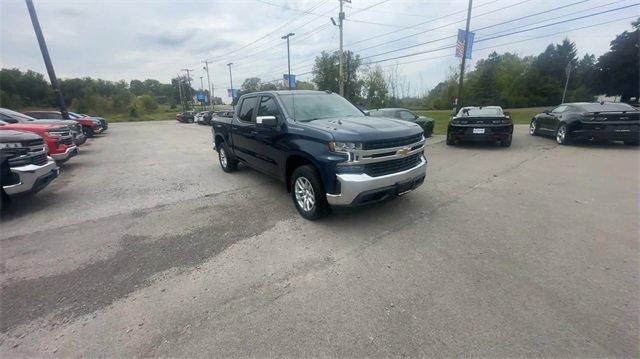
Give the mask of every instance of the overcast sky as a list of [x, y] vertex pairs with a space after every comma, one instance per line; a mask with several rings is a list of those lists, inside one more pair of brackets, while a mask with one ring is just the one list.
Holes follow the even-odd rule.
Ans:
[[[292, 74], [302, 74], [311, 70], [313, 59], [320, 51], [338, 49], [339, 39], [337, 28], [331, 24], [330, 17], [337, 18], [338, 0], [140, 1], [54, 1], [34, 0], [35, 4], [58, 77], [89, 77], [113, 80], [124, 80], [153, 78], [167, 83], [183, 68], [193, 69], [194, 88], [199, 88], [199, 76], [205, 76], [200, 60], [213, 59], [210, 69], [217, 96], [225, 94], [229, 84], [228, 62], [233, 62], [233, 82], [237, 88], [246, 77], [259, 77], [266, 81], [282, 78], [287, 69], [286, 44], [280, 37], [289, 32], [296, 33], [291, 39]], [[486, 38], [635, 4], [636, 0], [475, 0], [470, 29], [477, 30], [472, 63], [492, 51], [516, 53], [520, 55], [538, 54], [549, 44], [567, 37], [576, 43], [580, 55], [587, 53], [599, 55], [608, 50], [610, 41], [620, 32], [631, 29], [629, 17], [639, 16], [640, 6], [635, 6], [573, 21], [485, 41], [478, 41]], [[354, 0], [345, 7], [346, 18], [344, 36], [345, 49], [354, 50], [370, 62], [454, 45], [457, 28], [463, 28], [467, 1], [419, 0]], [[31, 69], [42, 73], [46, 72], [24, 1], [1, 0], [1, 64], [3, 68]], [[411, 92], [426, 91], [445, 78], [452, 66], [460, 66], [452, 48], [379, 63], [388, 71], [398, 63], [398, 72], [411, 86]], [[492, 25], [540, 12], [544, 13], [496, 26]], [[418, 46], [377, 56], [371, 56], [413, 45]], [[576, 29], [605, 22], [609, 23], [593, 27]], [[308, 74], [299, 77], [308, 80], [312, 75]], [[577, 3], [558, 10], [551, 9]]]

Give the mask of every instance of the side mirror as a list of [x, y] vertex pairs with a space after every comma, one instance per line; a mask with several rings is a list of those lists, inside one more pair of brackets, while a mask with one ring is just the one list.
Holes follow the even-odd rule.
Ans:
[[257, 116], [256, 119], [256, 124], [260, 126], [267, 127], [276, 127], [277, 123], [277, 118], [274, 116]]
[[509, 117], [510, 119], [511, 115], [510, 112], [503, 112], [503, 113], [505, 117]]
[[545, 114], [550, 114], [551, 111], [548, 109], [546, 109], [542, 112]]

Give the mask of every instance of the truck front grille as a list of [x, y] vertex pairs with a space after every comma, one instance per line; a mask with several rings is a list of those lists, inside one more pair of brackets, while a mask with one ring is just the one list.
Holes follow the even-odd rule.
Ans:
[[418, 134], [409, 137], [386, 140], [366, 142], [363, 145], [363, 150], [371, 150], [378, 149], [391, 148], [409, 145], [421, 141], [422, 137], [422, 134]]
[[62, 137], [59, 142], [66, 145], [72, 145], [73, 143], [73, 138], [70, 136], [64, 136], [66, 137]]
[[35, 139], [23, 141], [21, 141], [22, 146], [25, 147], [31, 147], [38, 146], [42, 147], [44, 144], [44, 140], [41, 138], [37, 139]]
[[416, 166], [420, 163], [421, 159], [422, 153], [417, 153], [415, 154], [402, 158], [381, 162], [371, 163], [365, 165], [365, 173], [370, 176], [375, 177], [391, 174], [407, 170], [412, 168]]

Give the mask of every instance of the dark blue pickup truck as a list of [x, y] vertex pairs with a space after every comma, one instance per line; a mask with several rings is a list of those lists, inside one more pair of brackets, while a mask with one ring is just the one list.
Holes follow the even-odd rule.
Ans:
[[329, 213], [332, 206], [353, 206], [375, 202], [413, 190], [424, 182], [427, 163], [424, 153], [425, 141], [422, 129], [416, 124], [401, 120], [366, 116], [357, 108], [337, 94], [319, 91], [271, 91], [247, 94], [240, 98], [233, 118], [216, 117], [213, 121], [213, 147], [217, 151], [222, 169], [226, 172], [236, 171], [239, 161], [253, 168], [282, 180], [292, 195], [293, 202], [302, 216], [307, 219], [317, 219]]

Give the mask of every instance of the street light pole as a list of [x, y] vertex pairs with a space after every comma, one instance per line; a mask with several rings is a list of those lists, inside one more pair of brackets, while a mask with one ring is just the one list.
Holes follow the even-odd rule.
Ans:
[[231, 91], [232, 106], [235, 110], [235, 105], [233, 104], [234, 98], [234, 92], [232, 79], [232, 75], [231, 66], [233, 63], [231, 62], [226, 65], [229, 67], [230, 87]]
[[186, 112], [184, 101], [183, 99], [182, 88], [181, 82], [182, 82], [180, 74], [178, 72], [178, 84], [179, 94], [182, 110], [184, 112]]
[[343, 22], [345, 18], [345, 15], [343, 11], [343, 1], [352, 2], [349, 0], [339, 0], [340, 5], [339, 18], [339, 30], [340, 34], [339, 45], [339, 91], [340, 95], [344, 97], [344, 66], [343, 61], [344, 63], [343, 40]]
[[213, 99], [214, 97], [213, 90], [210, 79], [209, 70], [208, 64], [211, 62], [207, 60], [203, 60], [205, 61], [201, 61], [205, 64], [205, 68], [203, 69], [206, 69], [208, 85], [211, 108], [212, 112], [214, 109], [214, 104]]
[[191, 69], [183, 69], [181, 70], [186, 71], [187, 75], [187, 80], [189, 87], [189, 98], [187, 99], [187, 103], [189, 103], [189, 101], [193, 102], [192, 88], [190, 72], [195, 70]]
[[54, 70], [48, 50], [36, 12], [34, 5], [32, 0], [25, 0], [32, 23], [39, 45], [45, 64], [53, 89], [55, 93], [59, 108], [63, 119], [69, 119], [69, 117], [63, 95], [62, 94], [59, 82]]
[[570, 76], [572, 67], [571, 68], [571, 63], [568, 63], [565, 69], [566, 76], [566, 80], [561, 103], [564, 103], [568, 86]]
[[287, 49], [288, 69], [288, 88], [291, 92], [292, 89], [291, 84], [291, 77], [290, 58], [290, 46], [289, 39], [290, 37], [296, 35], [293, 33], [289, 33], [286, 35], [281, 37], [281, 39], [286, 39], [287, 43]]
[[[201, 86], [200, 90], [203, 92], [204, 92], [203, 77], [204, 76], [200, 76]], [[202, 101], [201, 106], [202, 104], [202, 109], [204, 112], [205, 108], [204, 101]]]
[[463, 82], [466, 60], [467, 53], [468, 47], [468, 36], [469, 32], [471, 15], [472, 7], [472, 0], [469, 0], [468, 6], [468, 10], [466, 22], [466, 28], [464, 42], [462, 58], [460, 74], [458, 92], [458, 96], [456, 106], [456, 112], [463, 106], [462, 102], [463, 90]]

